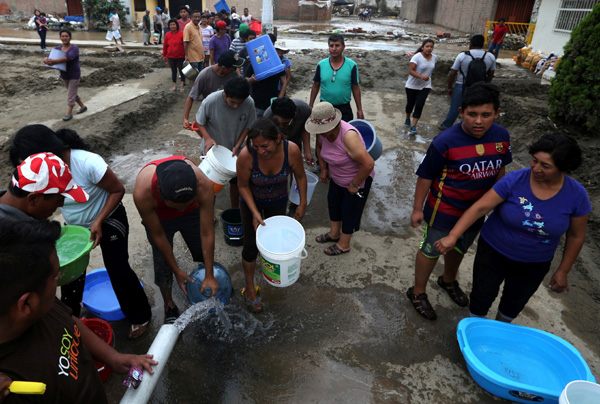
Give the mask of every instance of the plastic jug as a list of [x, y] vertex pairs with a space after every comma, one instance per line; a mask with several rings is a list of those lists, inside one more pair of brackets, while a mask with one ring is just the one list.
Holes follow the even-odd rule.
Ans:
[[[204, 264], [200, 264], [189, 276], [194, 279], [194, 283], [186, 282], [186, 288], [188, 301], [192, 304], [195, 304], [203, 301], [211, 297], [213, 291], [208, 288], [204, 288], [204, 295], [201, 291], [202, 283], [205, 277], [205, 268]], [[217, 262], [214, 262], [213, 267], [214, 276], [218, 282], [218, 288], [216, 298], [224, 305], [226, 305], [230, 299], [232, 294], [232, 285], [230, 276], [226, 268], [221, 264]]]

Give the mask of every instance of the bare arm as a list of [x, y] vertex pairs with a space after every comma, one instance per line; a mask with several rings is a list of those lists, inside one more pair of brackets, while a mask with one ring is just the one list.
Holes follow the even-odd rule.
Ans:
[[[184, 41], [183, 43], [185, 54], [185, 61], [189, 61], [188, 54], [189, 41]], [[188, 112], [189, 114], [189, 111]]]
[[185, 104], [183, 118], [183, 124], [184, 128], [188, 128], [190, 126], [189, 117], [189, 116], [194, 100], [193, 98], [188, 96]]
[[550, 287], [551, 290], [559, 293], [569, 289], [567, 277], [584, 243], [587, 228], [588, 214], [580, 217], [571, 217], [569, 227], [566, 233], [565, 247], [564, 247], [562, 259], [557, 269], [551, 278]]
[[210, 64], [211, 66], [215, 64], [214, 59], [214, 49], [210, 49], [209, 51], [210, 57], [209, 56]]
[[415, 63], [410, 63], [409, 66], [409, 75], [410, 75], [416, 78], [424, 81], [428, 81], [430, 79], [429, 76], [419, 74], [416, 70], [417, 64]]
[[359, 186], [365, 181], [372, 171], [374, 167], [374, 161], [367, 151], [360, 139], [360, 137], [357, 132], [352, 130], [347, 132], [344, 137], [344, 147], [351, 159], [360, 164], [360, 168], [348, 187], [349, 194], [355, 195], [359, 190]]
[[291, 66], [289, 66], [286, 68], [286, 72], [285, 76], [288, 83], [288, 86], [291, 80]]
[[447, 93], [450, 98], [452, 95], [454, 84], [456, 80], [458, 74], [458, 70], [451, 69], [448, 75], [447, 80]]
[[210, 135], [204, 125], [198, 125], [199, 131], [202, 138], [204, 139], [206, 152], [207, 151], [213, 146], [218, 146], [218, 145]]
[[328, 183], [328, 170], [326, 162], [323, 160], [320, 154], [321, 153], [322, 143], [321, 136], [317, 134], [316, 137], [316, 144], [315, 151], [317, 156], [318, 162], [320, 168], [319, 181], [323, 183]]
[[292, 142], [288, 142], [288, 153], [291, 170], [296, 180], [299, 192], [300, 202], [296, 211], [294, 218], [299, 221], [302, 219], [306, 211], [307, 203], [307, 182], [302, 155], [297, 145]]
[[320, 90], [320, 82], [313, 82], [312, 88], [311, 89], [309, 105], [312, 109], [313, 108], [315, 100]]
[[314, 166], [315, 162], [311, 152], [310, 138], [310, 134], [303, 127], [301, 136], [303, 147], [305, 160], [309, 165]]
[[249, 181], [252, 168], [252, 157], [248, 148], [243, 149], [238, 158], [236, 164], [236, 169], [238, 181], [238, 188], [239, 192], [252, 214], [253, 220], [253, 226], [255, 230], [260, 225], [265, 225], [261, 215], [258, 210], [249, 186]]
[[493, 79], [495, 72], [494, 70], [489, 70], [486, 76], [486, 82], [491, 82]]
[[418, 177], [416, 186], [414, 199], [413, 206], [413, 210], [411, 214], [411, 226], [415, 228], [420, 226], [423, 220], [423, 214], [422, 210], [427, 196], [432, 183], [432, 180], [420, 177]]
[[286, 75], [281, 75], [280, 78], [281, 88], [278, 94], [278, 98], [283, 98], [285, 95], [289, 82]]
[[91, 233], [90, 241], [94, 241], [93, 249], [100, 243], [102, 235], [102, 223], [108, 216], [120, 203], [125, 193], [125, 189], [123, 185], [110, 168], [106, 168], [108, 169], [100, 181], [96, 185], [110, 193], [109, 194], [106, 203], [92, 224], [90, 229]]
[[249, 128], [245, 128], [241, 133], [232, 151], [232, 156], [234, 156], [238, 154], [238, 152], [242, 146], [242, 145], [244, 142], [248, 132], [249, 132]]
[[364, 119], [364, 116], [362, 108], [361, 93], [360, 85], [358, 84], [353, 84], [352, 87], [352, 93], [356, 104], [357, 110], [357, 118], [360, 119]]

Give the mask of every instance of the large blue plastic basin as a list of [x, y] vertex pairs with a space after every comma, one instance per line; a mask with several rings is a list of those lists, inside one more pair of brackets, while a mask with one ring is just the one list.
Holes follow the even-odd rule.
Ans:
[[472, 377], [480, 386], [492, 394], [510, 400], [523, 403], [540, 402], [556, 404], [562, 391], [568, 383], [574, 380], [596, 381], [589, 367], [579, 352], [568, 342], [550, 333], [532, 328], [479, 318], [467, 318], [461, 320], [457, 328], [457, 336], [460, 348]]
[[118, 300], [113, 289], [109, 276], [105, 268], [101, 268], [90, 272], [86, 276], [85, 284], [82, 302], [87, 309], [96, 316], [107, 321], [117, 321], [126, 318], [122, 311]]

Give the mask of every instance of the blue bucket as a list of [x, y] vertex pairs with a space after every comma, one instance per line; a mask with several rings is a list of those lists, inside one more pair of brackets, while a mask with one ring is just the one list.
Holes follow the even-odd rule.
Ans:
[[[224, 305], [226, 305], [230, 299], [233, 292], [231, 278], [227, 270], [222, 264], [214, 261], [213, 268], [214, 275], [218, 283], [218, 288], [216, 298], [218, 300]], [[199, 303], [209, 298], [205, 296], [201, 293], [202, 284], [206, 272], [204, 264], [200, 264], [189, 276], [195, 281], [194, 283], [186, 282], [186, 288], [188, 301], [192, 304]]]
[[87, 310], [103, 320], [110, 321], [117, 321], [126, 318], [122, 311], [118, 300], [113, 289], [109, 276], [105, 268], [102, 268], [89, 272], [86, 276], [85, 284], [82, 301]]
[[255, 74], [255, 78], [259, 81], [282, 72], [286, 69], [282, 63], [268, 35], [264, 35], [245, 44]]
[[218, 14], [219, 12], [220, 14], [221, 10], [225, 10], [228, 13], [230, 13], [230, 9], [225, 0], [221, 0], [214, 5], [216, 6], [214, 6]]
[[367, 151], [374, 160], [377, 160], [381, 156], [383, 148], [382, 149], [382, 144], [378, 137], [377, 137], [375, 129], [371, 123], [365, 120], [361, 119], [355, 119], [348, 122], [348, 123], [358, 130], [364, 140]]

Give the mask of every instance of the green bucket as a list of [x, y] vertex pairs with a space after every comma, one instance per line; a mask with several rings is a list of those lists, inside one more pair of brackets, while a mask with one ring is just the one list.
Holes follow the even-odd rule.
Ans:
[[76, 279], [84, 273], [88, 265], [90, 257], [90, 252], [94, 243], [90, 241], [91, 232], [83, 226], [67, 225], [62, 227], [61, 231], [61, 235], [56, 244], [60, 267], [59, 271], [60, 275], [57, 284], [61, 286], [68, 284]]

